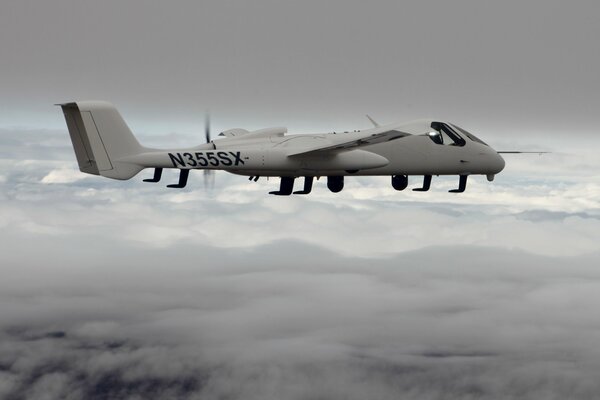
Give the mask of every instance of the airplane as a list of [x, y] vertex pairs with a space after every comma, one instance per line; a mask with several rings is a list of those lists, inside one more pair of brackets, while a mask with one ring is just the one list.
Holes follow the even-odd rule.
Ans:
[[[180, 170], [177, 184], [168, 184], [168, 188], [185, 188], [191, 170], [204, 170], [206, 174], [214, 170], [222, 170], [235, 174], [247, 176], [255, 182], [261, 177], [280, 177], [279, 189], [268, 193], [281, 196], [310, 194], [312, 190], [314, 178], [327, 177], [327, 189], [334, 193], [342, 192], [346, 176], [391, 176], [391, 186], [399, 192], [407, 188], [410, 176], [423, 176], [422, 186], [412, 190], [423, 192], [430, 190], [433, 175], [455, 175], [459, 177], [458, 188], [450, 190], [451, 194], [465, 192], [469, 175], [485, 175], [490, 182], [506, 165], [500, 153], [525, 153], [512, 151], [497, 151], [471, 133], [452, 123], [438, 120], [420, 120], [399, 124], [381, 125], [367, 115], [374, 128], [349, 132], [314, 134], [288, 134], [285, 127], [266, 128], [253, 131], [237, 128], [224, 131], [217, 140], [211, 140], [208, 121], [205, 130], [207, 143], [189, 148], [163, 150], [144, 147], [137, 140], [118, 111], [111, 103], [102, 101], [79, 101], [57, 104], [62, 108], [80, 171], [86, 173], [121, 180], [128, 180], [147, 168], [154, 168], [153, 177], [143, 181], [155, 183], [160, 182], [164, 168]], [[294, 191], [295, 178], [304, 178], [302, 190]]]

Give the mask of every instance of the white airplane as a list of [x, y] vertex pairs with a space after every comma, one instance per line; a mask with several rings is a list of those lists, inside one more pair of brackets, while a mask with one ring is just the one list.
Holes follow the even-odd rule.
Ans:
[[[94, 101], [81, 101], [61, 104], [80, 170], [85, 173], [121, 180], [128, 180], [146, 168], [154, 168], [154, 176], [144, 182], [159, 182], [164, 168], [179, 169], [179, 183], [166, 186], [172, 188], [182, 188], [186, 186], [190, 170], [223, 170], [235, 174], [248, 176], [255, 181], [260, 177], [281, 177], [279, 190], [270, 192], [275, 195], [306, 194], [311, 193], [314, 177], [327, 177], [327, 188], [336, 194], [344, 188], [344, 176], [390, 176], [393, 188], [400, 191], [407, 188], [409, 175], [424, 176], [422, 186], [414, 191], [429, 191], [433, 175], [459, 175], [458, 188], [449, 191], [453, 193], [465, 192], [468, 175], [486, 175], [489, 182], [504, 168], [505, 162], [500, 153], [472, 134], [452, 123], [430, 120], [420, 120], [402, 124], [379, 125], [369, 117], [375, 128], [365, 130], [339, 133], [287, 135], [287, 128], [279, 127], [256, 130], [232, 129], [222, 132], [218, 140], [211, 140], [208, 123], [206, 129], [207, 143], [191, 148], [163, 150], [144, 147], [136, 139], [115, 107], [108, 102]], [[304, 177], [303, 190], [293, 191], [295, 178]]]

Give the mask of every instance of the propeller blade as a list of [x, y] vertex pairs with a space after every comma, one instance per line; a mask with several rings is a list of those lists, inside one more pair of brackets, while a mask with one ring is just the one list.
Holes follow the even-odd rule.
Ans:
[[210, 190], [214, 189], [215, 183], [215, 171], [211, 170], [204, 170], [204, 183], [205, 189], [209, 189]]
[[210, 115], [208, 111], [205, 116], [205, 137], [206, 143], [209, 143], [211, 140], [211, 134], [210, 119]]
[[[204, 172], [204, 183], [205, 189], [214, 189], [215, 175], [213, 170], [205, 169]], [[210, 118], [210, 114], [207, 110], [205, 117], [205, 137], [206, 143], [211, 143], [211, 131]]]

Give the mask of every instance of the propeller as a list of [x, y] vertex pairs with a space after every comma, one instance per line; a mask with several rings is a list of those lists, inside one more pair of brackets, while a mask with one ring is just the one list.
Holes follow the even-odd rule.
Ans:
[[[214, 170], [206, 169], [204, 171], [204, 183], [205, 189], [213, 189], [215, 181], [215, 175]], [[210, 115], [207, 110], [205, 117], [205, 137], [206, 143], [211, 143], [211, 136]]]

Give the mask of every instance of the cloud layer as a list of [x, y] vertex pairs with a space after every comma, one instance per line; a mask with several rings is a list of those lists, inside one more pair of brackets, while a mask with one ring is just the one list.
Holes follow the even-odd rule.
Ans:
[[[265, 194], [278, 185], [277, 180], [252, 182], [243, 177], [217, 173], [215, 190], [205, 190], [200, 174], [193, 173], [188, 188], [178, 192], [163, 187], [177, 178], [171, 171], [165, 174], [164, 181], [156, 185], [141, 183], [141, 176], [124, 183], [79, 173], [65, 132], [26, 133], [5, 132], [7, 145], [3, 171], [4, 214], [0, 222], [13, 231], [52, 232], [68, 235], [79, 234], [83, 225], [100, 238], [115, 237], [137, 246], [168, 247], [178, 242], [205, 244], [222, 248], [250, 248], [281, 240], [302, 241], [346, 255], [369, 257], [388, 256], [429, 246], [462, 245], [493, 246], [509, 249], [516, 248], [543, 255], [576, 255], [596, 251], [600, 225], [600, 165], [592, 151], [573, 147], [568, 154], [561, 152], [540, 157], [535, 155], [510, 156], [506, 170], [491, 184], [482, 177], [471, 177], [467, 192], [458, 196], [446, 192], [457, 184], [455, 177], [435, 177], [431, 193], [394, 192], [387, 177], [360, 177], [347, 179], [347, 189], [339, 194], [331, 194], [320, 180], [309, 197], [292, 196], [284, 199]], [[189, 142], [193, 140], [169, 136], [143, 138], [144, 143], [163, 145], [168, 140]], [[411, 186], [419, 186], [419, 177], [411, 177]], [[10, 154], [24, 154], [21, 159]]]
[[[176, 2], [55, 0], [0, 2], [0, 364], [0, 398], [15, 399], [499, 399], [587, 399], [599, 397], [600, 319], [598, 314], [600, 247], [600, 138], [597, 132], [600, 54], [597, 50], [599, 2], [546, 0], [481, 2], [471, 0], [402, 2], [394, 1], [180, 1]], [[201, 141], [204, 108], [211, 107], [214, 130], [287, 125], [291, 132], [342, 131], [367, 127], [366, 112], [382, 123], [426, 117], [457, 121], [499, 150], [550, 150], [548, 156], [507, 156], [507, 168], [490, 184], [482, 177], [470, 177], [466, 194], [448, 194], [457, 177], [435, 177], [430, 193], [394, 192], [387, 177], [349, 179], [342, 194], [330, 194], [321, 180], [310, 197], [278, 198], [265, 194], [277, 186], [277, 180], [249, 182], [245, 178], [218, 173], [215, 190], [205, 190], [200, 174], [193, 172], [188, 189], [176, 192], [163, 187], [177, 178], [170, 172], [159, 185], [110, 180], [79, 174], [57, 102], [100, 98], [114, 102], [145, 145], [163, 147], [196, 145]], [[17, 129], [13, 126], [60, 128], [56, 130]], [[411, 177], [410, 188], [419, 185], [419, 178]]]
[[600, 367], [600, 354], [596, 351], [600, 333], [600, 322], [597, 307], [600, 279], [596, 266], [598, 255], [557, 259], [486, 248], [431, 248], [383, 260], [345, 258], [298, 242], [280, 242], [250, 251], [232, 250], [224, 252], [205, 246], [176, 246], [170, 250], [136, 250], [113, 243], [98, 246], [84, 238], [71, 241], [73, 252], [55, 248], [51, 240], [40, 247], [46, 260], [35, 254], [21, 258], [21, 265], [4, 269], [9, 276], [1, 286], [2, 337], [0, 394], [31, 398], [306, 398], [458, 398], [591, 398], [599, 388], [594, 372]]
[[[218, 173], [215, 190], [205, 191], [198, 173], [185, 191], [170, 191], [160, 185], [111, 181], [78, 173], [65, 132], [4, 131], [0, 164], [0, 228], [2, 277], [0, 293], [0, 397], [37, 399], [56, 398], [248, 398], [252, 399], [357, 398], [487, 398], [592, 398], [600, 388], [594, 375], [600, 365], [600, 319], [598, 314], [600, 214], [597, 160], [584, 150], [513, 161], [493, 184], [475, 177], [462, 197], [445, 192], [457, 182], [452, 178], [436, 178], [431, 193], [394, 192], [386, 178], [356, 178], [339, 196], [328, 193], [320, 182], [310, 197], [275, 198], [265, 195], [277, 182], [250, 183], [244, 178]], [[160, 142], [178, 138], [146, 138]]]

